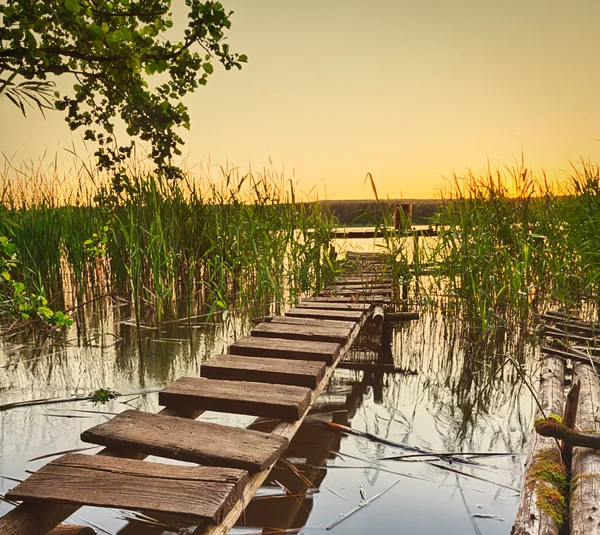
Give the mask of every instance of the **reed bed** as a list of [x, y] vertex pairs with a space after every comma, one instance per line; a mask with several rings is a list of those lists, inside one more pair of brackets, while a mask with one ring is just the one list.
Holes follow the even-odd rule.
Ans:
[[17, 169], [7, 157], [0, 175], [0, 236], [7, 236], [19, 251], [18, 278], [30, 292], [43, 293], [56, 308], [68, 308], [84, 302], [92, 296], [114, 292], [135, 304], [138, 319], [143, 314], [160, 319], [172, 311], [177, 303], [186, 303], [188, 315], [202, 311], [249, 305], [254, 302], [293, 302], [305, 293], [320, 290], [333, 275], [335, 265], [328, 256], [329, 235], [335, 220], [320, 211], [319, 203], [296, 203], [294, 185], [272, 169], [244, 174], [235, 169], [220, 168], [216, 176], [205, 170], [200, 173], [188, 172], [182, 181], [164, 180], [151, 173], [138, 161], [131, 162], [127, 170], [128, 181], [117, 191], [111, 187], [110, 180], [80, 160], [66, 175], [55, 162], [47, 166], [29, 164]]
[[507, 169], [504, 173], [488, 171], [480, 175], [470, 173], [463, 177], [454, 177], [442, 194], [442, 203], [431, 221], [440, 231], [435, 246], [423, 252], [418, 262], [433, 266], [433, 284], [429, 286], [429, 302], [435, 302], [441, 294], [465, 316], [475, 328], [485, 332], [490, 326], [523, 324], [534, 313], [551, 303], [567, 307], [575, 307], [584, 302], [599, 302], [600, 261], [600, 242], [597, 238], [600, 227], [600, 166], [585, 163], [575, 167], [568, 181], [560, 185], [550, 183], [544, 175], [534, 176], [521, 166]]

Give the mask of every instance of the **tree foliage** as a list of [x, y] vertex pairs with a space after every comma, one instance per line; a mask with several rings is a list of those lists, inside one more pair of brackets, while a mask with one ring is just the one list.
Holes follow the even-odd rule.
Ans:
[[[35, 105], [41, 110], [51, 107], [67, 112], [66, 120], [72, 130], [84, 128], [84, 139], [98, 143], [96, 154], [100, 168], [115, 170], [117, 188], [124, 177], [118, 166], [132, 153], [133, 141], [120, 145], [115, 138], [115, 120], [118, 116], [124, 121], [128, 135], [150, 143], [152, 158], [163, 175], [177, 177], [180, 172], [171, 162], [173, 155], [179, 155], [182, 138], [174, 131], [178, 127], [190, 128], [188, 111], [181, 98], [207, 82], [207, 77], [214, 72], [214, 60], [222, 63], [226, 69], [239, 68], [247, 59], [245, 55], [231, 53], [225, 41], [225, 31], [230, 28], [230, 15], [219, 2], [186, 0], [187, 26], [182, 35], [174, 26], [170, 0], [1, 0], [0, 5], [0, 90], [25, 113], [26, 105]], [[73, 93], [68, 95], [53, 94], [53, 79], [58, 75], [68, 75], [74, 78]]]

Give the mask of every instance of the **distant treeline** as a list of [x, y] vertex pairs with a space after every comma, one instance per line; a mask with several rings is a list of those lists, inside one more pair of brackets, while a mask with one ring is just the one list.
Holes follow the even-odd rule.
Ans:
[[412, 220], [413, 224], [428, 224], [436, 209], [440, 205], [442, 201], [434, 199], [389, 199], [387, 200], [382, 200], [378, 203], [374, 200], [331, 200], [317, 201], [323, 211], [336, 216], [340, 223], [344, 225], [372, 226], [381, 221], [382, 211], [386, 214], [393, 214], [395, 204], [413, 204], [413, 215]]

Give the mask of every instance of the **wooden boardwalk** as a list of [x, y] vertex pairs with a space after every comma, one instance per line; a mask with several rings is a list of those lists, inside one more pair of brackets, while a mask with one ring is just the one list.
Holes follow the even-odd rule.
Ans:
[[[67, 454], [49, 463], [7, 493], [6, 498], [23, 502], [0, 519], [0, 533], [4, 535], [41, 535], [49, 533], [84, 504], [192, 516], [203, 521], [194, 534], [226, 534], [235, 523], [293, 437], [370, 315], [377, 306], [390, 302], [391, 282], [381, 255], [351, 255], [353, 270], [338, 280], [320, 296], [307, 299], [286, 313], [254, 328], [249, 336], [241, 338], [231, 345], [228, 354], [216, 356], [201, 366], [201, 377], [183, 377], [159, 392], [159, 404], [166, 407], [157, 414], [129, 410], [83, 433], [82, 440], [107, 447], [95, 455]], [[280, 421], [269, 433], [194, 420], [206, 410], [266, 417]], [[142, 461], [149, 455], [190, 462], [197, 466]], [[61, 525], [59, 533], [89, 533], [89, 529]]]

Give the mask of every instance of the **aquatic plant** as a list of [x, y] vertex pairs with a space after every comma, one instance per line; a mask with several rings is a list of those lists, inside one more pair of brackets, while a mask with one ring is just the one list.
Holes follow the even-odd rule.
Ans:
[[72, 173], [62, 174], [54, 164], [47, 170], [30, 165], [18, 169], [7, 159], [0, 175], [0, 234], [7, 236], [22, 253], [17, 278], [32, 293], [38, 278], [45, 288], [48, 300], [63, 309], [78, 305], [94, 295], [115, 291], [132, 302], [138, 318], [145, 314], [159, 321], [174, 310], [176, 302], [186, 302], [188, 316], [203, 309], [225, 309], [231, 306], [248, 306], [251, 302], [296, 301], [301, 295], [321, 289], [337, 269], [328, 254], [330, 233], [335, 221], [322, 213], [318, 203], [297, 202], [293, 185], [272, 169], [244, 174], [235, 169], [222, 168], [219, 175], [189, 173], [180, 181], [167, 180], [149, 173], [139, 161], [132, 160], [127, 173], [131, 180], [123, 191], [117, 193], [111, 188], [110, 179], [79, 160]]

